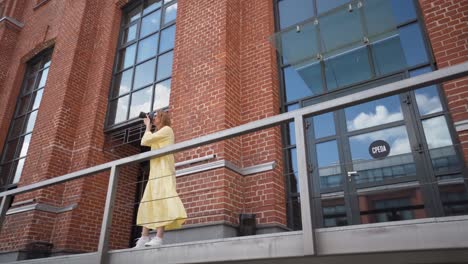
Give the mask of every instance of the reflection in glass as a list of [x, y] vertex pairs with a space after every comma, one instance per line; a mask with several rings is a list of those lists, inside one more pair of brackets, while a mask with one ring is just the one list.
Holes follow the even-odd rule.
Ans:
[[359, 206], [362, 224], [406, 220], [423, 218], [427, 217], [425, 212], [423, 199], [419, 187], [415, 188], [399, 189], [379, 193], [359, 195]]
[[17, 135], [23, 134], [24, 129], [23, 127], [24, 121], [25, 123], [26, 116], [23, 116], [15, 119], [13, 124], [11, 128], [9, 138], [19, 136]]
[[352, 131], [366, 128], [376, 126], [401, 120], [403, 120], [403, 116], [400, 101], [398, 95], [389, 97], [373, 101], [350, 107], [346, 108], [345, 109], [346, 122], [348, 131]]
[[177, 3], [171, 5], [167, 7], [166, 7], [165, 11], [164, 20], [164, 24], [166, 24], [170, 22], [175, 20], [176, 19], [177, 11]]
[[317, 25], [312, 21], [299, 26], [299, 31], [298, 28], [293, 28], [283, 32], [274, 35], [274, 43], [276, 48], [280, 51], [283, 58], [283, 64], [291, 63], [289, 64], [295, 64], [302, 61], [306, 59], [316, 58], [319, 52], [317, 38]]
[[462, 183], [449, 183], [447, 184], [439, 184], [440, 195], [444, 211], [445, 216], [460, 215], [464, 215], [468, 214], [468, 193], [464, 184]]
[[173, 53], [172, 51], [167, 53], [159, 57], [158, 61], [157, 76], [157, 80], [161, 80], [165, 78], [170, 77], [172, 73]]
[[46, 84], [47, 79], [49, 70], [49, 68], [48, 68], [44, 70], [40, 73], [39, 73], [38, 77], [40, 78], [39, 84], [37, 88], [38, 89], [44, 87]]
[[314, 90], [309, 88], [300, 75], [299, 76], [296, 70], [295, 70], [291, 67], [287, 67], [285, 68], [284, 69], [284, 74], [286, 94], [286, 100], [289, 101], [293, 101], [303, 97], [309, 96], [314, 94]]
[[136, 20], [139, 18], [140, 18], [141, 12], [140, 13], [141, 9], [139, 5], [138, 7], [134, 9], [129, 12], [128, 13], [126, 17], [125, 23], [127, 24]]
[[[290, 121], [288, 125], [289, 127], [289, 135], [288, 140], [289, 138], [289, 145], [295, 145], [296, 143], [295, 128], [295, 124], [293, 120], [291, 123]], [[287, 106], [287, 112], [293, 111], [300, 108], [298, 104], [294, 104], [292, 105]]]
[[171, 78], [167, 80], [156, 84], [155, 89], [155, 98], [154, 105], [153, 109], [155, 110], [163, 108], [169, 106], [170, 95], [171, 87]]
[[24, 158], [15, 162], [14, 169], [13, 167], [14, 172], [14, 176], [13, 183], [15, 183], [19, 182], [22, 172], [24, 165], [25, 158]]
[[133, 88], [136, 89], [152, 83], [154, 79], [155, 67], [155, 59], [151, 60], [137, 66], [135, 70], [135, 75]]
[[145, 60], [151, 57], [157, 56], [156, 55], [157, 46], [158, 40], [158, 34], [155, 34], [139, 42], [137, 56], [137, 63]]
[[128, 107], [129, 99], [129, 95], [121, 97], [120, 98], [116, 100], [111, 102], [111, 107], [110, 111], [111, 111], [110, 123], [113, 124], [119, 123], [126, 120], [127, 118]]
[[152, 86], [151, 86], [149, 87], [148, 87], [133, 93], [132, 96], [130, 108], [130, 112], [129, 119], [133, 118], [138, 117], [139, 113], [142, 112], [149, 112], [151, 107], [152, 93]]
[[[439, 96], [437, 86], [433, 85], [429, 86], [415, 90], [415, 94], [418, 108], [420, 115], [425, 115], [434, 113], [442, 111], [442, 107]], [[427, 73], [432, 71], [430, 67], [425, 67], [417, 70], [410, 71], [410, 76], [412, 77]]]
[[21, 146], [21, 150], [19, 156], [19, 157], [23, 157], [26, 156], [29, 148], [30, 142], [31, 134], [25, 135], [27, 136], [22, 137], [19, 145], [23, 145]]
[[370, 1], [366, 1], [363, 6], [363, 10], [365, 17], [367, 32], [369, 39], [371, 39], [378, 35], [381, 35], [387, 32], [396, 30], [396, 24], [393, 12], [391, 12], [392, 8], [392, 0], [372, 0]]
[[291, 198], [292, 208], [293, 225], [293, 229], [295, 230], [302, 230], [302, 226], [301, 209], [300, 197], [293, 197]]
[[116, 75], [112, 98], [113, 97], [116, 97], [124, 94], [129, 92], [131, 88], [132, 77], [133, 73], [133, 69], [130, 69]]
[[135, 39], [136, 37], [136, 33], [137, 25], [135, 24], [124, 30], [123, 40], [123, 44], [124, 44]]
[[161, 36], [161, 40], [159, 50], [160, 53], [168, 50], [174, 48], [175, 34], [175, 25], [174, 25], [162, 31]]
[[422, 122], [425, 136], [427, 144], [430, 150], [429, 152], [431, 157], [433, 168], [436, 172], [441, 172], [448, 171], [460, 168], [461, 164], [452, 141], [448, 127], [444, 116], [439, 116], [429, 119], [423, 120]]
[[320, 182], [320, 188], [324, 189], [342, 186], [342, 177], [341, 172], [340, 161], [338, 152], [338, 148], [336, 140], [332, 140], [327, 142], [316, 144], [316, 153], [319, 170], [318, 171]]
[[[358, 171], [357, 175], [353, 176], [356, 184], [371, 183], [376, 183], [387, 180], [402, 177], [415, 176], [416, 170], [406, 129], [404, 126], [400, 126], [350, 137], [349, 140], [353, 165], [353, 170]], [[375, 140], [382, 140], [388, 143], [390, 147], [390, 151], [388, 156], [382, 159], [373, 159], [369, 152], [369, 147]]]
[[371, 78], [371, 71], [369, 63], [367, 49], [363, 48], [359, 48], [339, 55], [334, 57], [331, 57], [325, 60], [325, 72], [328, 90], [332, 90], [337, 88], [356, 83], [362, 81], [367, 80]]
[[23, 94], [27, 94], [31, 92], [35, 87], [34, 88], [35, 80], [35, 76], [34, 76], [30, 78], [25, 81], [25, 85]]
[[346, 209], [344, 199], [339, 198], [337, 199], [322, 199], [323, 226], [325, 227], [344, 226], [348, 225], [346, 213]]
[[290, 165], [289, 169], [291, 173], [289, 176], [291, 189], [298, 193], [300, 192], [300, 188], [298, 176], [297, 157], [297, 155], [296, 148], [292, 148], [288, 150], [289, 163]]
[[400, 43], [400, 39], [398, 35], [395, 35], [388, 38], [375, 42], [372, 46], [374, 66], [375, 66], [376, 74], [379, 76], [394, 72], [402, 69], [406, 67], [406, 63], [404, 55], [403, 50]]
[[136, 48], [136, 44], [133, 44], [120, 52], [120, 55], [118, 69], [119, 70], [126, 68], [134, 64], [135, 54]]
[[332, 13], [322, 17], [319, 20], [319, 25], [321, 37], [321, 43], [325, 53], [329, 55], [326, 56], [331, 56], [336, 53], [335, 51], [341, 50], [341, 52], [348, 50], [353, 47], [353, 45], [357, 44], [361, 45], [363, 37], [363, 33], [361, 29], [361, 25], [359, 12], [348, 12], [348, 6], [343, 6], [343, 7]]
[[[314, 95], [323, 93], [322, 76], [321, 66], [319, 62], [315, 62], [309, 63], [309, 62], [301, 65], [295, 66], [294, 67], [297, 72], [300, 76], [310, 91]], [[300, 96], [304, 98], [304, 95]]]
[[29, 95], [23, 96], [19, 101], [17, 107], [18, 111], [17, 115], [21, 115], [25, 113], [29, 110], [29, 106], [30, 100], [32, 96], [31, 94]]
[[160, 11], [157, 11], [143, 18], [141, 24], [141, 28], [140, 37], [143, 37], [156, 31], [159, 30], [160, 24]]
[[143, 14], [147, 14], [155, 10], [161, 6], [161, 0], [145, 0], [144, 8], [143, 13]]
[[290, 26], [294, 25], [307, 19], [313, 16], [314, 10], [313, 0], [284, 0], [279, 2], [279, 12], [280, 30]]
[[31, 110], [33, 110], [38, 109], [41, 101], [44, 89], [40, 89], [42, 90], [39, 90], [33, 93], [32, 97], [34, 98], [33, 101], [34, 99], [33, 105]]
[[335, 135], [335, 131], [334, 116], [333, 112], [329, 112], [331, 113], [327, 113], [316, 116], [313, 117], [314, 129], [315, 134], [315, 138], [321, 138], [323, 137]]
[[392, 8], [394, 16], [395, 22], [396, 23], [400, 24], [406, 22], [410, 20], [416, 19], [416, 11], [414, 6], [413, 1], [403, 0], [391, 0]]
[[428, 57], [426, 48], [419, 25], [419, 24], [415, 23], [410, 25], [399, 28], [401, 44], [402, 45], [406, 60], [408, 66], [413, 66], [428, 62]]
[[25, 133], [27, 133], [32, 132], [32, 131], [34, 127], [37, 115], [37, 111], [33, 111], [35, 112], [32, 112], [28, 115], [26, 128]]
[[8, 142], [4, 150], [4, 154], [3, 152], [4, 157], [2, 157], [4, 162], [7, 162], [14, 159], [15, 158], [16, 148], [18, 144], [19, 140], [20, 139], [15, 139], [9, 142]]
[[298, 172], [297, 161], [297, 155], [296, 148], [292, 148], [287, 151], [289, 151], [290, 165], [290, 172]]

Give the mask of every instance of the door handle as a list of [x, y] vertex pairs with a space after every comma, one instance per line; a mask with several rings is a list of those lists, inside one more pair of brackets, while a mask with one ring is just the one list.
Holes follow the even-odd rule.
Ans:
[[354, 176], [358, 175], [357, 171], [348, 171], [347, 174], [349, 183], [350, 182], [351, 182], [353, 176]]

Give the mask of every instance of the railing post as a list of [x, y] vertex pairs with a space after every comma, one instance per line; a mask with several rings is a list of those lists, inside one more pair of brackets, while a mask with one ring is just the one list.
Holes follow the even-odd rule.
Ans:
[[107, 263], [108, 246], [109, 238], [109, 234], [112, 221], [112, 216], [114, 204], [116, 188], [117, 188], [119, 168], [116, 166], [112, 166], [111, 169], [109, 180], [107, 193], [106, 200], [103, 217], [97, 254], [97, 263]]
[[0, 207], [0, 232], [2, 229], [4, 220], [5, 220], [7, 209], [8, 211], [8, 207], [11, 201], [11, 196], [9, 195], [7, 195], [1, 198]]
[[315, 249], [313, 223], [312, 219], [310, 197], [308, 175], [306, 153], [306, 148], [304, 128], [304, 120], [303, 116], [295, 116], [294, 120], [295, 124], [296, 147], [297, 157], [298, 174], [300, 189], [301, 217], [302, 223], [303, 239], [304, 255], [315, 255]]

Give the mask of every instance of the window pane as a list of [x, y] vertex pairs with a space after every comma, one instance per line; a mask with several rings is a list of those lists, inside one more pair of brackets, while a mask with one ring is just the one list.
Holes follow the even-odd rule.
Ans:
[[319, 138], [328, 136], [335, 135], [335, 130], [334, 117], [333, 112], [329, 112], [331, 113], [326, 113], [321, 115], [315, 116], [313, 118], [315, 137], [315, 138]]
[[382, 192], [375, 194], [369, 194], [359, 195], [359, 206], [361, 217], [361, 224], [406, 220], [423, 218], [427, 217], [424, 208], [424, 202], [422, 199], [422, 195], [419, 187], [400, 190]]
[[299, 179], [298, 180], [297, 155], [296, 148], [293, 148], [288, 150], [289, 163], [289, 167], [288, 169], [291, 173], [289, 177], [290, 179], [290, 186], [293, 192], [297, 192], [298, 193], [300, 192]]
[[25, 96], [24, 96], [19, 100], [17, 108], [18, 110], [17, 116], [26, 113], [29, 109], [29, 105], [32, 95], [30, 94]]
[[124, 44], [135, 39], [136, 38], [136, 34], [137, 24], [135, 24], [124, 30], [123, 39], [123, 44]]
[[[289, 125], [289, 138], [288, 136], [289, 141], [289, 145], [295, 145], [296, 143], [295, 128], [295, 124], [292, 120], [292, 122], [289, 122], [288, 127]], [[287, 106], [287, 110], [285, 111], [289, 112], [294, 110], [299, 109], [299, 105], [298, 104], [294, 104], [294, 105]]]
[[322, 203], [323, 223], [324, 227], [344, 226], [348, 225], [346, 214], [346, 210], [345, 203], [343, 198], [339, 198], [337, 199], [322, 199]]
[[372, 77], [368, 59], [367, 48], [359, 48], [361, 49], [354, 50], [325, 60], [325, 72], [328, 90], [332, 90], [344, 86], [370, 79]]
[[396, 23], [400, 24], [416, 18], [416, 13], [413, 1], [403, 0], [392, 0], [391, 3], [393, 8], [393, 12], [395, 19]]
[[289, 168], [290, 172], [298, 172], [297, 161], [297, 155], [296, 148], [293, 148], [288, 150], [290, 159], [290, 165], [291, 167]]
[[310, 89], [298, 73], [292, 67], [291, 67], [284, 68], [285, 87], [286, 91], [286, 100], [287, 102], [292, 101], [308, 96], [315, 94], [313, 93], [318, 89]]
[[460, 168], [461, 165], [450, 135], [446, 120], [444, 116], [440, 116], [436, 117], [422, 121], [425, 136], [427, 144], [430, 150], [430, 154], [432, 162], [433, 169], [438, 172], [448, 171]]
[[284, 0], [279, 2], [279, 9], [280, 29], [283, 29], [289, 26], [296, 24], [305, 20], [313, 16], [314, 12], [314, 6], [312, 0]]
[[2, 162], [3, 163], [7, 162], [15, 158], [16, 149], [19, 141], [19, 139], [14, 139], [6, 144], [6, 146], [4, 150], [4, 156]]
[[25, 158], [19, 160], [14, 163], [15, 164], [13, 168], [14, 174], [13, 184], [19, 182], [22, 172], [24, 165]]
[[27, 154], [29, 148], [31, 136], [33, 134], [29, 134], [21, 138], [20, 141], [21, 150], [19, 154], [19, 157], [25, 157]]
[[144, 8], [143, 13], [144, 14], [150, 13], [150, 12], [155, 10], [161, 6], [161, 0], [145, 0]]
[[116, 97], [124, 94], [129, 92], [131, 90], [131, 86], [133, 71], [133, 69], [130, 69], [116, 75], [114, 82], [114, 86], [112, 94], [112, 97]]
[[128, 67], [133, 65], [134, 64], [135, 56], [136, 44], [133, 44], [120, 52], [118, 70], [121, 70]]
[[317, 9], [319, 14], [323, 13], [339, 6], [345, 4], [349, 3], [349, 0], [317, 0]]
[[34, 111], [27, 115], [27, 123], [25, 133], [27, 133], [32, 132], [32, 131], [34, 127], [37, 115], [37, 111]]
[[137, 55], [137, 62], [140, 62], [152, 57], [156, 56], [157, 45], [158, 39], [158, 34], [155, 34], [145, 39], [140, 41], [139, 43]]
[[23, 116], [18, 118], [17, 118], [12, 122], [14, 122], [10, 131], [10, 133], [9, 138], [19, 136], [23, 131], [24, 130], [23, 127], [26, 117], [27, 116]]
[[[296, 66], [294, 67], [295, 69], [307, 86], [312, 94], [314, 95], [323, 93], [322, 77], [322, 73], [321, 66], [319, 62], [315, 62], [317, 63], [313, 63], [301, 66]], [[305, 96], [300, 96], [303, 97]]]
[[446, 216], [459, 215], [464, 215], [468, 214], [468, 193], [466, 188], [464, 184], [457, 183], [451, 182], [453, 183], [445, 183], [440, 182], [439, 184], [440, 196], [442, 201], [444, 212]]
[[160, 14], [161, 12], [159, 10], [147, 16], [142, 19], [141, 30], [140, 38], [141, 37], [143, 37], [158, 30], [159, 30], [160, 24]]
[[317, 25], [312, 21], [300, 26], [298, 32], [297, 28], [293, 28], [283, 32], [276, 33], [274, 36], [274, 43], [277, 48], [280, 52], [283, 58], [283, 64], [297, 64], [298, 62], [302, 62], [307, 59], [312, 60], [316, 59], [319, 52], [317, 36], [318, 37], [317, 29], [318, 29]]
[[349, 50], [353, 45], [357, 43], [361, 45], [363, 38], [363, 34], [361, 28], [361, 24], [359, 12], [349, 12], [347, 5], [338, 10], [319, 19], [319, 23], [320, 33], [322, 37], [322, 43], [325, 53], [332, 54], [336, 54], [337, 51]]
[[376, 73], [378, 76], [383, 75], [397, 71], [403, 69], [407, 67], [405, 58], [403, 50], [401, 46], [399, 35], [395, 35], [377, 42], [372, 45], [373, 57]]
[[159, 51], [161, 53], [170, 49], [173, 49], [174, 47], [175, 35], [175, 25], [174, 25], [162, 31], [161, 36], [160, 46]]
[[164, 24], [166, 24], [176, 19], [177, 9], [177, 3], [171, 5], [167, 7], [166, 6], [164, 20]]
[[380, 35], [385, 32], [396, 30], [396, 24], [393, 13], [391, 12], [392, 6], [391, 0], [373, 0], [369, 1], [366, 1], [363, 6], [363, 10], [365, 17], [367, 32], [369, 39], [374, 37]]
[[128, 12], [128, 13], [125, 19], [125, 23], [127, 24], [136, 20], [141, 17], [141, 6], [139, 6]]
[[171, 76], [172, 72], [173, 52], [171, 51], [159, 57], [158, 63], [157, 76], [157, 80], [160, 80]]
[[25, 83], [25, 88], [24, 86], [23, 94], [27, 94], [31, 92], [35, 87], [34, 88], [35, 78], [36, 76], [35, 75], [33, 76], [32, 77], [27, 79]]
[[414, 23], [407, 26], [402, 27], [399, 29], [401, 42], [408, 66], [413, 66], [424, 63], [428, 63], [428, 58], [426, 49], [422, 35], [418, 23]]
[[9, 183], [9, 182], [6, 181], [9, 179], [10, 171], [11, 173], [11, 168], [13, 164], [13, 162], [6, 164], [0, 166], [0, 175], [3, 177], [0, 177], [0, 184], [3, 186]]
[[44, 89], [41, 89], [33, 93], [32, 97], [34, 98], [34, 102], [31, 110], [35, 110], [38, 109], [41, 101]]
[[153, 108], [154, 110], [169, 106], [170, 93], [171, 89], [171, 78], [167, 80], [156, 84], [155, 91], [154, 107]]
[[39, 73], [38, 77], [40, 81], [38, 86], [37, 89], [42, 88], [46, 85], [47, 78], [48, 76], [49, 68], [48, 68], [43, 71]]
[[[357, 171], [357, 175], [353, 176], [356, 184], [369, 183], [378, 183], [390, 179], [415, 175], [416, 171], [407, 132], [405, 126], [400, 126], [387, 129], [381, 130], [350, 137], [349, 140], [351, 151], [353, 170]], [[370, 154], [369, 148], [372, 142], [379, 140], [387, 142], [390, 148], [389, 155], [384, 158], [374, 159]]]
[[403, 113], [402, 113], [400, 101], [398, 96], [392, 96], [385, 98], [381, 99], [350, 107], [346, 108], [345, 113], [348, 132], [349, 131], [357, 130], [389, 123], [396, 121], [403, 120]]
[[147, 85], [153, 82], [154, 81], [155, 65], [155, 59], [153, 59], [149, 61], [144, 63], [137, 66], [135, 71], [135, 75], [133, 88], [136, 89]]
[[111, 102], [110, 112], [109, 123], [112, 124], [116, 124], [124, 121], [127, 120], [128, 105], [129, 101], [129, 95], [121, 97], [120, 98]]
[[130, 110], [130, 114], [129, 119], [137, 117], [141, 111], [146, 113], [149, 112], [151, 107], [152, 93], [152, 86], [148, 87], [133, 93], [132, 96]]
[[[421, 116], [422, 115], [430, 114], [442, 111], [442, 107], [439, 95], [437, 86], [435, 85], [426, 87], [415, 90], [415, 94], [419, 112]], [[410, 76], [412, 77], [427, 73], [432, 71], [430, 67], [426, 67], [416, 70], [410, 71]]]
[[338, 152], [337, 141], [333, 140], [327, 142], [316, 144], [316, 153], [318, 165], [319, 170], [318, 171], [320, 182], [320, 188], [324, 189], [336, 187], [340, 187], [342, 184], [342, 177], [341, 172], [340, 161]]

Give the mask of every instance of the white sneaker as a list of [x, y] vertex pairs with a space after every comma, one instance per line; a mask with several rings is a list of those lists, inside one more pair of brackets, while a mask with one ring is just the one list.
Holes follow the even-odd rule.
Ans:
[[152, 238], [151, 241], [148, 242], [144, 244], [145, 246], [150, 247], [154, 247], [152, 246], [156, 247], [161, 246], [163, 241], [162, 239], [156, 236]]
[[138, 237], [135, 247], [132, 248], [144, 248], [146, 243], [150, 242], [150, 240], [149, 236], [143, 236], [139, 238]]

